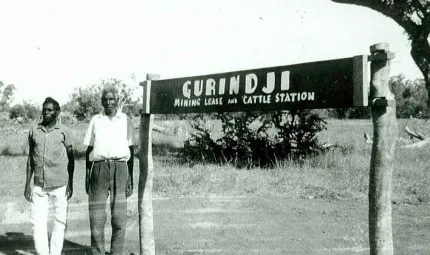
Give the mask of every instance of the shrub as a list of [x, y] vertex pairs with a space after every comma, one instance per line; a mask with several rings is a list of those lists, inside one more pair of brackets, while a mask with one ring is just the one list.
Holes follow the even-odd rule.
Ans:
[[271, 115], [274, 125], [277, 130], [276, 141], [275, 146], [280, 147], [275, 150], [284, 158], [288, 156], [302, 157], [314, 152], [321, 150], [321, 147], [318, 142], [317, 133], [326, 129], [325, 126], [328, 123], [322, 119], [319, 115], [309, 110], [306, 109], [302, 110], [296, 110], [288, 112], [276, 112]]
[[184, 142], [184, 146], [180, 153], [183, 159], [189, 163], [201, 162], [222, 164], [229, 163], [239, 168], [264, 167], [272, 167], [277, 165], [281, 161], [288, 159], [295, 159], [302, 158], [309, 154], [320, 151], [321, 147], [318, 142], [317, 133], [325, 129], [326, 122], [315, 113], [310, 110], [295, 110], [269, 113], [253, 112], [227, 113], [218, 114], [217, 118], [221, 120], [222, 126], [222, 136], [216, 140], [211, 137], [211, 130], [206, 124], [209, 116], [197, 115], [192, 119], [191, 124], [192, 128], [196, 130], [189, 139]]

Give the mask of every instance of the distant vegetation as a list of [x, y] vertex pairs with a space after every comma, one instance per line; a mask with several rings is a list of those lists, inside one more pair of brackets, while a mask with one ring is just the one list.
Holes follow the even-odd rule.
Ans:
[[[94, 115], [100, 112], [102, 108], [100, 98], [103, 87], [107, 85], [112, 85], [117, 87], [120, 95], [120, 104], [121, 110], [130, 116], [139, 116], [139, 111], [141, 107], [141, 103], [139, 103], [139, 98], [132, 98], [133, 93], [137, 88], [131, 86], [126, 84], [120, 80], [116, 79], [106, 79], [108, 80], [103, 80], [98, 84], [89, 85], [85, 87], [81, 87], [75, 88], [74, 92], [70, 95], [70, 99], [66, 104], [62, 105], [62, 112], [61, 114], [62, 120], [68, 123], [72, 123], [76, 121], [87, 121]], [[36, 121], [40, 119], [42, 105], [36, 105], [36, 104], [30, 100], [26, 100], [21, 103], [11, 106], [11, 104], [16, 87], [12, 84], [5, 86], [0, 80], [0, 94], [1, 98], [0, 103], [0, 121], [7, 122], [9, 119], [21, 123], [27, 123]]]
[[[177, 119], [192, 119], [189, 123], [193, 130], [185, 141], [180, 152], [182, 160], [191, 164], [204, 163], [229, 164], [239, 168], [272, 167], [285, 160], [302, 160], [311, 155], [324, 151], [326, 147], [318, 141], [318, 133], [326, 129], [326, 119], [370, 119], [370, 108], [358, 108], [305, 110], [273, 112], [261, 112], [210, 114], [157, 115], [156, 118], [168, 120]], [[102, 109], [100, 99], [101, 90], [107, 85], [115, 85], [120, 93], [120, 109], [132, 117], [140, 117], [140, 107], [139, 98], [133, 100], [132, 95], [135, 89], [120, 80], [114, 79], [109, 79], [89, 86], [76, 88], [70, 96], [69, 101], [62, 106], [61, 122], [65, 123], [86, 122], [95, 114], [99, 113]], [[397, 101], [397, 117], [402, 118], [428, 118], [430, 112], [427, 107], [427, 92], [422, 79], [408, 80], [402, 75], [396, 75], [390, 79], [390, 85]], [[28, 123], [36, 121], [40, 118], [40, 111], [41, 107], [29, 101], [10, 106], [15, 88], [12, 84], [5, 86], [0, 82], [0, 90], [2, 94], [0, 105], [3, 112], [0, 116], [4, 126], [11, 120], [21, 123]], [[217, 120], [221, 122], [221, 130], [215, 138], [207, 125], [207, 120]]]
[[70, 99], [63, 107], [64, 111], [71, 113], [80, 121], [86, 121], [90, 120], [92, 116], [98, 113], [102, 110], [101, 101], [101, 92], [104, 86], [109, 85], [113, 85], [118, 89], [120, 97], [120, 107], [122, 111], [131, 116], [138, 116], [141, 106], [139, 103], [139, 98], [135, 99], [132, 98], [133, 93], [136, 88], [132, 87], [117, 79], [110, 79], [106, 80], [102, 80], [100, 84], [96, 84], [84, 87], [76, 88], [74, 92], [70, 95]]

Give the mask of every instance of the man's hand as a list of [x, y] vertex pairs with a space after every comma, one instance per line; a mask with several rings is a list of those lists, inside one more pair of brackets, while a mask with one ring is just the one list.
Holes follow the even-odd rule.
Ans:
[[133, 192], [133, 187], [132, 178], [129, 176], [127, 180], [126, 187], [126, 196], [127, 198], [131, 196]]
[[90, 171], [88, 168], [86, 171], [85, 185], [85, 189], [88, 196], [89, 195], [90, 181]]
[[24, 195], [26, 200], [29, 202], [32, 202], [32, 192], [31, 188], [29, 184], [26, 184], [25, 187]]
[[92, 150], [93, 150], [93, 146], [88, 146], [85, 154], [86, 156], [86, 175], [85, 184], [85, 188], [87, 195], [89, 195], [90, 187], [90, 180], [92, 167], [93, 163], [89, 160], [89, 156]]
[[73, 184], [69, 183], [66, 188], [66, 195], [68, 201], [72, 196], [73, 194]]

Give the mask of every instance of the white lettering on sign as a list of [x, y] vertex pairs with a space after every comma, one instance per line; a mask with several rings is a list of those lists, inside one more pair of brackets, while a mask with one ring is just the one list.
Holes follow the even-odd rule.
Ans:
[[189, 85], [191, 85], [191, 81], [186, 81], [188, 82], [185, 82], [182, 88], [183, 93], [184, 97], [189, 98], [190, 98], [191, 94], [191, 89], [190, 91]]
[[315, 100], [315, 92], [301, 92], [299, 93], [277, 93], [275, 96], [275, 101], [276, 103], [281, 102], [290, 102], [307, 101], [311, 101]]
[[205, 98], [204, 103], [206, 105], [222, 105], [222, 97], [218, 97], [220, 98]]
[[202, 95], [203, 89], [203, 80], [197, 80], [195, 81], [194, 82], [194, 95], [198, 97]]
[[239, 75], [236, 77], [231, 77], [230, 80], [230, 84], [229, 93], [230, 95], [234, 94], [238, 94], [239, 92], [239, 81], [240, 77]]
[[207, 96], [211, 95], [215, 95], [215, 89], [216, 81], [214, 79], [210, 78], [206, 81], [206, 94]]
[[266, 87], [263, 87], [262, 91], [267, 94], [268, 94], [272, 93], [275, 87], [275, 73], [273, 72], [269, 72], [268, 74], [267, 72]]
[[225, 91], [225, 83], [226, 79], [225, 78], [221, 78], [219, 84], [219, 95], [224, 95]]
[[237, 99], [235, 98], [231, 98], [233, 99], [228, 99], [228, 104], [236, 104], [237, 103]]
[[[275, 87], [275, 73], [273, 72], [268, 72], [266, 78], [266, 87], [264, 87], [263, 86], [262, 91], [267, 94], [271, 94], [274, 91]], [[281, 86], [280, 84], [281, 91], [289, 90], [290, 79], [290, 71], [283, 71], [281, 74]]]
[[[240, 84], [241, 78], [240, 74], [227, 78], [220, 78], [218, 82], [213, 78], [202, 79], [193, 81], [189, 80], [184, 83], [182, 87], [182, 93], [184, 97], [189, 99], [192, 97], [199, 97], [203, 95], [208, 96], [224, 95], [226, 92], [226, 83], [228, 78], [229, 83], [228, 94], [231, 95], [236, 95], [240, 93], [241, 88]], [[286, 91], [290, 89], [290, 71], [283, 71], [281, 74], [281, 80], [276, 83], [275, 72], [268, 72], [266, 75], [266, 85], [260, 89], [266, 94], [271, 94], [278, 85], [281, 91]], [[257, 75], [253, 73], [249, 73], [244, 76], [245, 83], [242, 89], [245, 94], [253, 94], [259, 86], [259, 83]], [[218, 92], [216, 90], [218, 84]]]
[[176, 98], [174, 102], [174, 107], [187, 107], [200, 106], [200, 98], [196, 99], [180, 99]]
[[247, 74], [245, 80], [245, 92], [246, 94], [250, 94], [254, 93], [257, 87], [258, 82], [258, 78], [257, 77], [255, 74], [251, 73], [252, 74]]
[[290, 80], [290, 72], [288, 71], [284, 71], [283, 73], [282, 71], [281, 78], [281, 90], [284, 91], [289, 90]]
[[261, 95], [247, 96], [246, 95], [242, 97], [244, 105], [245, 104], [270, 104], [271, 102], [271, 95], [264, 95], [266, 96]]
[[[242, 104], [246, 105], [255, 104], [290, 103], [305, 101], [311, 101], [315, 100], [315, 92], [288, 92], [290, 89], [290, 71], [283, 71], [278, 77], [274, 71], [266, 73], [265, 81], [259, 81], [258, 76], [254, 73], [249, 73], [245, 75], [236, 75], [229, 77], [218, 78], [219, 80], [212, 78], [191, 80], [185, 81], [182, 87], [182, 92], [185, 99], [177, 97], [174, 101], [174, 107], [188, 107], [211, 106], [220, 106], [224, 104]], [[242, 93], [238, 98], [229, 98], [229, 96], [233, 96]], [[282, 91], [276, 93], [273, 91]], [[198, 97], [205, 96], [201, 99]], [[256, 90], [261, 86], [260, 90]], [[241, 79], [243, 83], [240, 84]], [[228, 90], [226, 87], [228, 84]]]

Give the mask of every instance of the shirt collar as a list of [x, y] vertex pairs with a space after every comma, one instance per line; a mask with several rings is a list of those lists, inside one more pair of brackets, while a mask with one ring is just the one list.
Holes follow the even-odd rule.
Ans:
[[[53, 126], [51, 130], [56, 129], [60, 129], [60, 124], [58, 120], [57, 120], [55, 125]], [[43, 130], [46, 131], [47, 131], [46, 127], [42, 125], [42, 122], [41, 122], [37, 124], [38, 128]]]
[[[122, 117], [122, 113], [118, 108], [117, 111], [115, 115], [114, 114], [113, 118], [120, 118]], [[108, 117], [105, 113], [104, 109], [101, 113], [102, 116], [104, 117]]]

